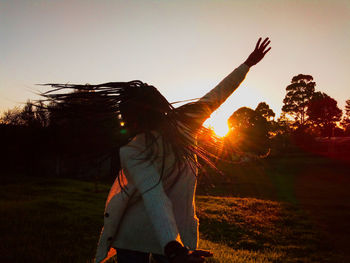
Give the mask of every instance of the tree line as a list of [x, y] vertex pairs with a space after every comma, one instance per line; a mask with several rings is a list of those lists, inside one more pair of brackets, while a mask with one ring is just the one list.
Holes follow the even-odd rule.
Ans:
[[[92, 176], [97, 173], [111, 173], [118, 164], [117, 160], [107, 159], [105, 163], [100, 154], [107, 145], [117, 145], [116, 141], [123, 140], [123, 133], [115, 134], [115, 128], [123, 124], [116, 118], [106, 118], [102, 116], [105, 105], [103, 98], [92, 102], [87, 99], [72, 100], [65, 104], [66, 108], [62, 109], [59, 105], [44, 106], [43, 102], [33, 103], [29, 101], [22, 107], [15, 107], [4, 112], [0, 120], [0, 132], [3, 146], [1, 164], [3, 168], [25, 170], [29, 175], [44, 174], [55, 176], [68, 176], [75, 177]], [[223, 139], [222, 146], [209, 150], [218, 155], [223, 154], [232, 160], [248, 155], [261, 156], [286, 154], [302, 147], [309, 146], [321, 137], [350, 136], [350, 99], [346, 101], [344, 115], [337, 105], [337, 101], [325, 93], [315, 90], [316, 85], [312, 76], [300, 74], [292, 78], [291, 83], [287, 86], [281, 116], [275, 121], [275, 114], [266, 102], [259, 103], [255, 109], [243, 107], [235, 111], [228, 120], [229, 132]], [[199, 136], [199, 143], [203, 142], [204, 137]], [[96, 112], [102, 112], [99, 116]]]
[[283, 102], [282, 113], [279, 118], [275, 121], [275, 114], [266, 102], [259, 103], [255, 109], [244, 107], [240, 108], [233, 113], [228, 120], [229, 132], [225, 139], [228, 148], [235, 149], [241, 151], [244, 155], [246, 152], [260, 155], [271, 154], [279, 155], [299, 150], [320, 151], [320, 143], [317, 142], [322, 138], [341, 137], [350, 136], [350, 99], [346, 100], [345, 110], [344, 115], [341, 109], [337, 105], [337, 101], [325, 93], [315, 89], [316, 85], [311, 75], [300, 74], [293, 77], [290, 84], [286, 88], [286, 92]]

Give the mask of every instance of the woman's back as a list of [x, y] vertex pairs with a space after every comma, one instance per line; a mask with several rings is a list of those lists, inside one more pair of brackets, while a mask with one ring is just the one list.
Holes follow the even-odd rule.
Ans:
[[[184, 157], [183, 165], [173, 165], [177, 161], [176, 154], [169, 145], [177, 145], [164, 142], [163, 137], [153, 132], [153, 137], [157, 140], [150, 148], [145, 134], [141, 133], [136, 136], [127, 144], [120, 148], [120, 157], [122, 173], [113, 186], [106, 207], [104, 228], [101, 235], [95, 261], [98, 262], [107, 256], [107, 251], [112, 247], [152, 253], [163, 254], [165, 245], [171, 241], [175, 240], [193, 250], [197, 249], [198, 235], [198, 220], [195, 214], [195, 206], [194, 199], [196, 184], [196, 165]], [[193, 129], [199, 128], [210, 115], [238, 86], [244, 78], [250, 68], [243, 64], [229, 75], [216, 87], [197, 102], [188, 104], [179, 108], [176, 113], [185, 121], [176, 124], [183, 128], [182, 132], [186, 135], [184, 139], [193, 142], [194, 134], [189, 134], [192, 129], [187, 127], [193, 123]], [[119, 192], [114, 190], [124, 181], [124, 187], [128, 194], [120, 189]], [[156, 158], [150, 158], [149, 150], [156, 152]]]

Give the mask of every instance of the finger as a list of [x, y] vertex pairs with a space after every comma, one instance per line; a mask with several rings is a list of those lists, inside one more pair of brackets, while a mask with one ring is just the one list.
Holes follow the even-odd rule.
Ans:
[[260, 48], [264, 46], [266, 43], [266, 42], [270, 41], [269, 40], [268, 36], [267, 39], [266, 37], [260, 46]]
[[269, 45], [271, 41], [269, 41], [264, 44], [266, 45], [262, 45], [261, 48], [262, 51]]
[[256, 45], [255, 49], [258, 49], [259, 47], [260, 41], [263, 39], [260, 37]]
[[263, 52], [263, 56], [264, 55], [269, 52], [269, 50], [272, 48], [270, 47], [265, 51]]

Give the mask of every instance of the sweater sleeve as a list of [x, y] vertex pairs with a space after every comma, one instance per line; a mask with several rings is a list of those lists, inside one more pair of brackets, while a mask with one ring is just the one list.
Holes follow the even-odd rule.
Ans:
[[249, 70], [249, 66], [243, 63], [237, 68], [227, 76], [214, 88], [206, 94], [196, 102], [184, 105], [183, 108], [183, 112], [188, 116], [196, 119], [196, 122], [203, 123], [227, 98], [236, 90], [244, 79]]
[[145, 208], [153, 226], [154, 230], [162, 248], [164, 248], [170, 241], [175, 240], [182, 243], [175, 219], [173, 212], [172, 204], [165, 192], [161, 181], [160, 180], [160, 175], [154, 163], [150, 161], [143, 161], [147, 155], [147, 151], [145, 147], [144, 139], [144, 135], [138, 135], [127, 145], [120, 148], [120, 158], [122, 167], [128, 180], [133, 183], [140, 193], [141, 193]]

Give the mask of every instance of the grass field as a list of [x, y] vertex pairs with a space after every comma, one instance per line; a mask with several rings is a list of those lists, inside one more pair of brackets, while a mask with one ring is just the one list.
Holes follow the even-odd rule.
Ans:
[[[248, 165], [223, 165], [219, 168], [224, 171], [224, 175], [214, 175], [209, 172], [210, 176], [207, 177], [203, 176], [199, 187], [198, 194], [204, 194], [214, 196], [231, 196], [263, 199], [292, 204], [313, 223], [312, 224], [323, 237], [326, 246], [330, 248], [335, 255], [344, 256], [345, 260], [341, 260], [335, 256], [333, 262], [350, 262], [350, 252], [348, 248], [350, 240], [350, 191], [348, 190], [350, 186], [350, 167], [349, 163], [322, 157], [303, 155], [305, 156], [294, 156], [264, 160], [254, 164]], [[324, 260], [320, 262], [328, 262]]]
[[[348, 245], [349, 237], [350, 195], [347, 190], [350, 183], [347, 167], [331, 161], [318, 158], [293, 160], [287, 159], [273, 160], [253, 165], [223, 166], [222, 170], [226, 171], [226, 175], [205, 177], [200, 182], [196, 202], [198, 215], [200, 219], [200, 248], [209, 249], [216, 255], [209, 262], [338, 262], [350, 262], [345, 249]], [[109, 184], [99, 184], [97, 194], [93, 183], [67, 179], [13, 176], [3, 176], [0, 188], [0, 223], [1, 243], [0, 248], [1, 262], [92, 262], [103, 218], [104, 203], [109, 189]]]

